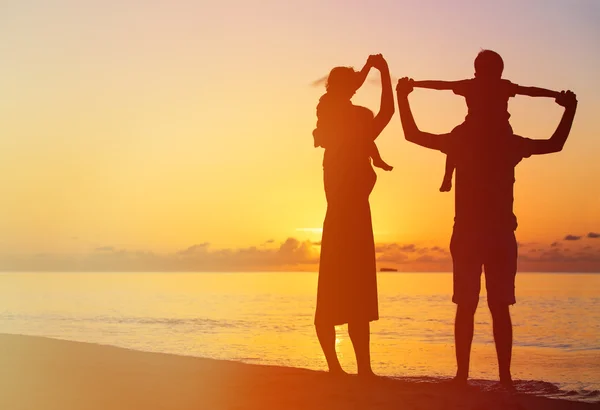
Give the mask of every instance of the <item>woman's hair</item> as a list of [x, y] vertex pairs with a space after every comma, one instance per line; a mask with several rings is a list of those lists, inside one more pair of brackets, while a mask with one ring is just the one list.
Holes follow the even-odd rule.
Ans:
[[357, 72], [351, 67], [334, 67], [330, 72], [327, 80], [326, 87], [327, 92], [331, 92], [335, 93], [340, 92], [355, 92], [357, 84]]

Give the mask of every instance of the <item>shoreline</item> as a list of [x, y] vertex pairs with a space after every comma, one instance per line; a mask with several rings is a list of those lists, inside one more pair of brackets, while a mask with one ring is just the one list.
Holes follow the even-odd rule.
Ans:
[[337, 379], [324, 372], [305, 369], [249, 364], [238, 362], [132, 350], [110, 346], [32, 336], [0, 334], [0, 378], [0, 408], [8, 410], [17, 409], [77, 410], [116, 409], [205, 409], [209, 410], [232, 409], [383, 409], [523, 409], [579, 410], [597, 408], [598, 404], [542, 397], [521, 393], [513, 394], [473, 385], [465, 389], [453, 388], [438, 380], [382, 378], [367, 382], [354, 376]]

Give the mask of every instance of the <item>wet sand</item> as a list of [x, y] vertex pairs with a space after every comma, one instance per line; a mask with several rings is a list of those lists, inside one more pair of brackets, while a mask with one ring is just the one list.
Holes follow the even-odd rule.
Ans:
[[475, 387], [458, 389], [437, 381], [428, 382], [382, 378], [372, 381], [361, 380], [354, 376], [337, 379], [324, 372], [301, 369], [245, 364], [236, 362], [136, 351], [108, 346], [27, 336], [0, 335], [0, 410], [62, 410], [177, 409], [182, 410], [259, 409], [263, 410], [288, 409], [445, 409], [531, 409], [570, 410], [597, 409], [599, 405], [496, 391], [484, 391]]

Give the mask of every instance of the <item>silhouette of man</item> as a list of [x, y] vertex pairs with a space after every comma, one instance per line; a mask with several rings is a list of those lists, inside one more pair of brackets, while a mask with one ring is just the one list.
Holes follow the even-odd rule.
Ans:
[[457, 304], [455, 323], [455, 348], [457, 363], [456, 383], [466, 383], [468, 377], [471, 346], [474, 328], [474, 315], [478, 304], [482, 266], [485, 270], [488, 304], [493, 320], [493, 331], [499, 367], [500, 383], [512, 389], [510, 367], [512, 348], [512, 327], [509, 306], [515, 303], [515, 278], [517, 266], [517, 245], [514, 232], [518, 225], [513, 210], [514, 167], [524, 158], [561, 151], [570, 132], [577, 105], [576, 95], [570, 91], [562, 91], [556, 98], [556, 102], [565, 108], [561, 121], [551, 138], [546, 140], [534, 140], [511, 134], [493, 133], [481, 135], [461, 131], [458, 127], [448, 134], [437, 135], [420, 131], [414, 120], [407, 96], [413, 89], [413, 79], [401, 78], [396, 87], [400, 116], [406, 140], [427, 148], [438, 150], [455, 158], [456, 170], [455, 215], [453, 232], [450, 246], [453, 262], [453, 302]]

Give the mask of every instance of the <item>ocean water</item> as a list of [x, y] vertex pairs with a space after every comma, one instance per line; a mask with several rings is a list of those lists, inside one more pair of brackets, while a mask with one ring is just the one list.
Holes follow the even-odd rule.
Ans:
[[[0, 333], [25, 334], [112, 345], [140, 350], [324, 370], [326, 366], [313, 327], [317, 277], [316, 273], [283, 273], [0, 273]], [[514, 327], [513, 377], [518, 380], [517, 389], [528, 393], [600, 402], [600, 274], [521, 274], [517, 276], [517, 304], [511, 308]], [[455, 307], [451, 302], [452, 275], [447, 273], [378, 273], [378, 279], [381, 320], [372, 323], [371, 343], [373, 367], [376, 373], [395, 377], [438, 378], [450, 377], [454, 374], [453, 327]], [[476, 321], [470, 376], [485, 389], [498, 377], [490, 317], [483, 289]], [[343, 367], [350, 372], [356, 371], [352, 347], [344, 325], [337, 329], [336, 345]]]

